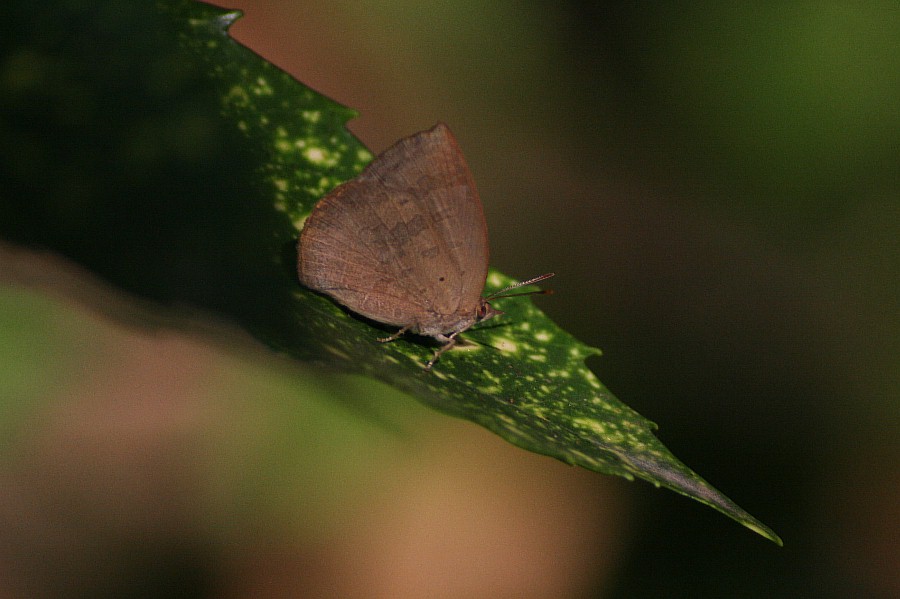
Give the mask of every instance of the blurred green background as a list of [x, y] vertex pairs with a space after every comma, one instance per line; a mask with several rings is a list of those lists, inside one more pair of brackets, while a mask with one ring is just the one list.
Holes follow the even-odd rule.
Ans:
[[[222, 323], [209, 324], [226, 344], [180, 326], [134, 326], [121, 313], [147, 310], [54, 257], [0, 245], [0, 596], [237, 597], [900, 597], [900, 404], [900, 168], [900, 6], [896, 3], [672, 3], [642, 7], [588, 2], [312, 2], [248, 0], [226, 6], [246, 11], [231, 32], [238, 40], [324, 94], [361, 112], [349, 127], [375, 152], [441, 119], [455, 130], [479, 185], [491, 232], [492, 264], [516, 278], [556, 270], [555, 295], [538, 301], [557, 323], [605, 352], [591, 363], [601, 380], [626, 403], [660, 425], [659, 436], [672, 452], [783, 537], [781, 550], [711, 511], [674, 494], [570, 468], [513, 448], [469, 423], [448, 420], [371, 381], [323, 373], [276, 359]], [[22, 78], [9, 45], [0, 68], [4, 84]], [[15, 214], [3, 209], [5, 234], [15, 240]], [[79, 189], [72, 189], [69, 209], [77, 222]], [[60, 37], [86, 34], [60, 23]], [[11, 199], [17, 188], [4, 184], [0, 198]]]

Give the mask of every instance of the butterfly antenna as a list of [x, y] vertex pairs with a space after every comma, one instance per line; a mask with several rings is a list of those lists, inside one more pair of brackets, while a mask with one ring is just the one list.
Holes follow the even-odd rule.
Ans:
[[536, 283], [555, 276], [553, 272], [543, 274], [528, 280], [516, 283], [489, 295], [485, 300], [491, 300], [506, 297], [510, 297], [523, 295], [542, 294], [547, 294], [552, 293], [552, 290], [540, 290], [515, 294], [507, 294], [506, 292], [525, 286]]

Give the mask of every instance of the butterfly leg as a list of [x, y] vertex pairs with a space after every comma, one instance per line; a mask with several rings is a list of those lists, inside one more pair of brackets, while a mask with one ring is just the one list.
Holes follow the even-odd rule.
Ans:
[[455, 332], [448, 336], [440, 335], [434, 337], [439, 341], [443, 343], [443, 345], [435, 351], [433, 358], [426, 363], [425, 368], [426, 371], [430, 371], [436, 362], [442, 354], [453, 347], [456, 343], [456, 336], [459, 332]]
[[388, 337], [382, 338], [378, 338], [377, 341], [384, 343], [392, 341], [397, 339], [403, 335], [403, 334], [409, 330], [410, 326], [408, 325], [399, 330], [398, 332]]

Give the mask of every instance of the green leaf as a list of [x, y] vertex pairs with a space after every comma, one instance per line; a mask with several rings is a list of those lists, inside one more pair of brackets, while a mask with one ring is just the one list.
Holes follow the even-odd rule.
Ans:
[[[680, 462], [653, 436], [655, 425], [616, 399], [583, 364], [586, 357], [599, 353], [557, 327], [527, 299], [504, 299], [505, 314], [463, 334], [468, 343], [445, 354], [430, 373], [422, 369], [434, 348], [422, 339], [404, 338], [384, 345], [376, 340], [391, 331], [358, 317], [297, 283], [294, 242], [313, 205], [334, 186], [356, 175], [373, 157], [344, 127], [356, 113], [314, 92], [229, 38], [228, 27], [241, 15], [186, 0], [171, 0], [149, 7], [114, 2], [116, 18], [85, 1], [70, 19], [30, 17], [36, 30], [22, 33], [25, 43], [16, 58], [22, 65], [4, 80], [4, 112], [18, 118], [32, 113], [52, 135], [14, 135], [2, 147], [3, 157], [28, 168], [6, 174], [26, 191], [0, 210], [2, 234], [23, 244], [48, 246], [88, 266], [123, 289], [165, 303], [189, 303], [233, 320], [271, 347], [295, 358], [382, 380], [442, 412], [480, 424], [520, 447], [596, 471], [649, 481], [698, 500], [781, 545], [779, 537]], [[49, 45], [48, 32], [64, 37], [60, 22], [107, 34], [96, 56], [82, 45]], [[491, 270], [486, 291], [506, 286], [511, 279]], [[17, 142], [35, 150], [25, 158], [17, 157]], [[32, 192], [30, 176], [46, 184]], [[73, 93], [82, 104], [66, 102]]]

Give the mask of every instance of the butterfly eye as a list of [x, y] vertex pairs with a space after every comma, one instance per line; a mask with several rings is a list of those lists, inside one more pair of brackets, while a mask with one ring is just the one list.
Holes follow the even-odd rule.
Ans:
[[481, 302], [478, 307], [476, 315], [478, 320], [484, 319], [490, 309], [490, 305], [486, 302]]

